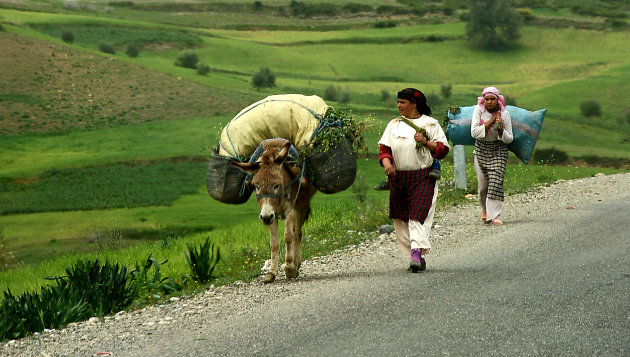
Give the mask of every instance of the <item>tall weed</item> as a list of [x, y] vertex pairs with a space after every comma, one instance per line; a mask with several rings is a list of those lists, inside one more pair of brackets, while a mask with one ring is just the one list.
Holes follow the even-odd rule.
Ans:
[[220, 260], [220, 251], [219, 247], [214, 248], [214, 244], [210, 243], [210, 239], [208, 236], [204, 242], [197, 248], [187, 243], [188, 252], [185, 256], [192, 273], [193, 278], [200, 283], [207, 283], [213, 279], [213, 273], [216, 266]]

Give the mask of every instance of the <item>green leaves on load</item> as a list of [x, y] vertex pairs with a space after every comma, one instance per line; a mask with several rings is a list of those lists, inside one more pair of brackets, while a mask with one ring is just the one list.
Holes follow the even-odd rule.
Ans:
[[195, 247], [187, 243], [188, 253], [184, 255], [190, 267], [194, 279], [200, 283], [207, 283], [213, 279], [213, 272], [220, 259], [220, 251], [219, 247], [216, 247], [216, 252], [208, 236], [203, 244], [198, 247]]
[[[331, 107], [326, 111], [323, 122], [324, 124], [319, 131], [314, 132], [315, 138], [312, 140], [313, 148], [317, 147], [322, 151], [328, 151], [328, 149], [336, 147], [342, 140], [347, 139], [353, 143], [353, 153], [358, 156], [363, 153], [367, 153], [367, 146], [365, 142], [364, 135], [366, 130], [372, 126], [369, 118], [360, 119], [354, 116], [351, 111], [343, 111]], [[300, 153], [301, 159], [304, 154], [306, 155], [310, 154], [308, 149]]]

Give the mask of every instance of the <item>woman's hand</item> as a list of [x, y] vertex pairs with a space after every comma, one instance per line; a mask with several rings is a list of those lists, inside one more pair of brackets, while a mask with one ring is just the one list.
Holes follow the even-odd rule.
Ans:
[[429, 139], [425, 138], [423, 134], [419, 132], [416, 132], [414, 136], [414, 140], [417, 142], [420, 142], [423, 146], [426, 145], [426, 144], [428, 140]]
[[501, 134], [502, 134], [503, 129], [503, 125], [501, 116], [499, 115], [496, 120], [497, 129], [500, 135]]
[[392, 164], [390, 160], [388, 158], [384, 158], [382, 162], [384, 167], [385, 174], [388, 176], [395, 176], [396, 172], [395, 168]]

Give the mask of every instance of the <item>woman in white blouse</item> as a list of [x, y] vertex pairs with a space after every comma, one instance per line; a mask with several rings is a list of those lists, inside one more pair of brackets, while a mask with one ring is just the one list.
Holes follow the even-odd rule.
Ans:
[[487, 87], [483, 91], [473, 112], [471, 127], [471, 135], [475, 139], [474, 154], [474, 165], [477, 177], [479, 201], [481, 212], [481, 218], [485, 223], [495, 225], [502, 225], [501, 212], [503, 207], [504, 193], [503, 184], [508, 158], [508, 145], [513, 139], [512, 124], [509, 112], [505, 109], [505, 100], [496, 87]]
[[[435, 210], [438, 188], [438, 183], [430, 174], [434, 159], [443, 159], [448, 153], [450, 148], [446, 137], [437, 120], [431, 117], [431, 110], [423, 93], [415, 88], [405, 88], [398, 93], [397, 102], [400, 116], [390, 121], [379, 141], [379, 161], [390, 181], [390, 218], [393, 219], [398, 242], [403, 256], [410, 258], [409, 270], [416, 272], [426, 270], [426, 262], [423, 256], [427, 254], [431, 247], [429, 237]], [[422, 129], [426, 132], [426, 136], [420, 131], [415, 128]]]

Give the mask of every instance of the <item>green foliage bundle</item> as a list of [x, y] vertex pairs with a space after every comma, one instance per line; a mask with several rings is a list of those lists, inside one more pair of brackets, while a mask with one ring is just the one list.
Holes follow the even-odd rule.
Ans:
[[520, 26], [520, 17], [517, 11], [511, 7], [509, 0], [471, 0], [469, 4], [470, 13], [467, 15], [466, 34], [468, 39], [474, 47], [491, 51], [504, 51], [514, 47], [514, 43], [520, 36], [519, 30]]
[[176, 66], [193, 69], [196, 69], [198, 61], [199, 61], [198, 55], [194, 52], [187, 52], [182, 54], [177, 58], [177, 59], [175, 63]]
[[300, 159], [303, 160], [311, 153], [312, 148], [316, 148], [326, 151], [337, 146], [344, 139], [350, 140], [353, 144], [353, 152], [358, 156], [363, 153], [367, 153], [367, 147], [364, 137], [365, 133], [372, 125], [369, 119], [358, 119], [349, 111], [343, 111], [330, 107], [327, 111], [321, 124], [312, 141], [312, 147], [300, 151]]
[[275, 87], [275, 79], [276, 81], [275, 74], [267, 67], [262, 68], [252, 76], [252, 84], [254, 88], [270, 88]]
[[54, 285], [42, 287], [40, 292], [27, 292], [17, 297], [12, 294], [10, 290], [4, 292], [4, 298], [0, 306], [0, 341], [19, 338], [31, 333], [61, 327], [73, 322], [84, 320], [91, 316], [101, 316], [115, 311], [119, 311], [130, 305], [133, 300], [134, 290], [130, 283], [130, 275], [127, 267], [107, 262], [102, 265], [97, 258], [95, 261], [81, 260], [66, 269], [67, 276], [46, 278], [55, 281]]
[[583, 115], [587, 117], [597, 117], [601, 116], [601, 107], [598, 101], [593, 99], [581, 102], [579, 107]]
[[188, 253], [185, 256], [192, 273], [193, 279], [202, 284], [210, 281], [214, 278], [213, 273], [216, 266], [220, 260], [220, 251], [219, 247], [215, 248], [214, 243], [210, 243], [210, 238], [208, 237], [203, 244], [198, 247], [191, 246], [190, 244], [187, 244]]

